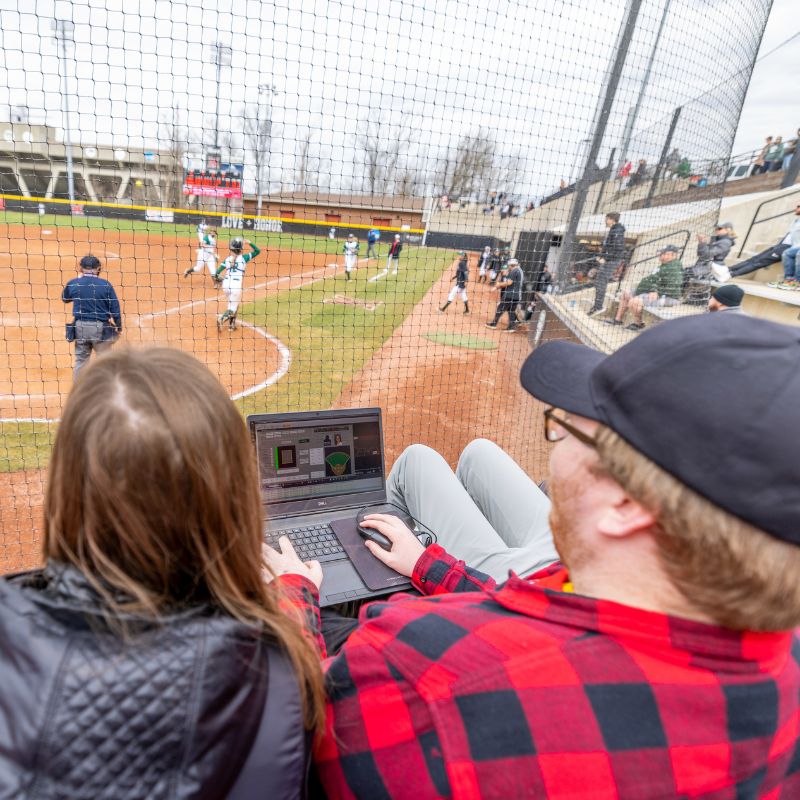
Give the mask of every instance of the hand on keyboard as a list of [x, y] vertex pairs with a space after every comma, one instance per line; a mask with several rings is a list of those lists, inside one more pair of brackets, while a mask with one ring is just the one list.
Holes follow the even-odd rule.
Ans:
[[322, 568], [319, 562], [315, 560], [304, 562], [298, 554], [287, 536], [280, 536], [277, 543], [281, 551], [276, 550], [268, 544], [262, 545], [262, 552], [268, 569], [264, 570], [265, 579], [269, 582], [276, 576], [287, 574], [298, 574], [308, 579], [320, 589], [323, 578]]

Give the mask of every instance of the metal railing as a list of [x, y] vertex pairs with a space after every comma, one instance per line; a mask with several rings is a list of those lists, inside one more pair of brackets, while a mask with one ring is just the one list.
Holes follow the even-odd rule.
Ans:
[[771, 203], [779, 201], [785, 198], [796, 194], [800, 194], [800, 188], [775, 197], [769, 198], [761, 202], [758, 206], [741, 245], [737, 258], [741, 258], [750, 235], [755, 226], [781, 217], [793, 213], [794, 208], [762, 219], [757, 219], [758, 215], [763, 207]]

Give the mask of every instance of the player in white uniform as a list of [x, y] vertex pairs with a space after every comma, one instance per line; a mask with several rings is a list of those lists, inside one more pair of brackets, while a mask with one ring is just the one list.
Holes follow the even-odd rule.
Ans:
[[[226, 272], [222, 285], [223, 291], [228, 301], [228, 308], [217, 320], [218, 331], [222, 330], [223, 325], [227, 320], [230, 330], [235, 330], [237, 326], [236, 319], [239, 304], [242, 297], [243, 280], [246, 266], [250, 261], [260, 254], [260, 249], [253, 243], [237, 237], [231, 240], [229, 246], [231, 253], [222, 263], [216, 273], [217, 280], [222, 273]], [[244, 244], [250, 245], [251, 253], [242, 254]]]
[[183, 274], [184, 279], [194, 272], [202, 271], [205, 265], [208, 269], [211, 277], [215, 284], [219, 282], [216, 276], [217, 258], [216, 250], [217, 246], [216, 231], [202, 221], [197, 227], [198, 248], [196, 261], [193, 267], [186, 270]]
[[345, 271], [346, 279], [350, 281], [350, 272], [356, 267], [357, 261], [357, 256], [359, 248], [359, 243], [354, 234], [350, 234], [344, 244], [343, 249], [345, 256]]

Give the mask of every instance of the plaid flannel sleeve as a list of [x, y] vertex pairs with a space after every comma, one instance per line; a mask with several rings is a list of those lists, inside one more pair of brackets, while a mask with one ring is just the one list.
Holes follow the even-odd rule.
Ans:
[[481, 591], [488, 591], [496, 588], [496, 582], [489, 576], [475, 569], [469, 567], [449, 554], [438, 544], [428, 546], [416, 563], [412, 577], [413, 584], [422, 594], [431, 595], [460, 592]]
[[321, 624], [319, 600], [319, 592], [316, 586], [305, 577], [295, 574], [284, 574], [275, 579], [280, 591], [279, 604], [284, 613], [298, 620], [309, 638], [316, 643], [322, 659], [326, 657], [326, 647], [321, 631]]

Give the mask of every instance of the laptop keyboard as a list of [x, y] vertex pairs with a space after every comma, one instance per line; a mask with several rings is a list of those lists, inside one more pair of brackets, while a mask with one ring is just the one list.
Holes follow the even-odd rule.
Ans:
[[304, 561], [315, 560], [323, 563], [342, 559], [345, 555], [345, 551], [328, 523], [311, 526], [294, 528], [276, 531], [267, 531], [265, 535], [266, 543], [279, 550], [278, 539], [282, 536], [287, 536], [292, 543], [300, 559]]

